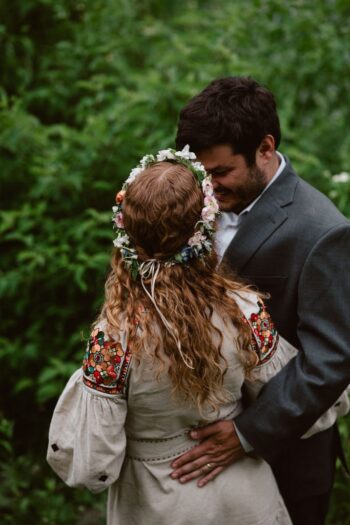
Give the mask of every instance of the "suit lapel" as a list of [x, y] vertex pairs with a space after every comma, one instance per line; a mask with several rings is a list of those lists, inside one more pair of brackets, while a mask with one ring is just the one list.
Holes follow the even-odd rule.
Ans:
[[239, 272], [255, 253], [280, 227], [288, 219], [287, 206], [293, 202], [295, 190], [298, 183], [298, 178], [292, 169], [287, 158], [287, 164], [284, 170], [275, 182], [268, 188], [242, 222], [236, 235], [226, 250], [224, 257], [235, 270]]

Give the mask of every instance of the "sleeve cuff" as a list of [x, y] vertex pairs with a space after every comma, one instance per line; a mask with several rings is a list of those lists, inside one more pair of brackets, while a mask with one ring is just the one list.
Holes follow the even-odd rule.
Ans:
[[242, 447], [246, 453], [252, 452], [254, 449], [251, 445], [242, 434], [239, 430], [233, 419], [233, 424], [235, 428], [236, 433], [239, 439], [242, 446]]

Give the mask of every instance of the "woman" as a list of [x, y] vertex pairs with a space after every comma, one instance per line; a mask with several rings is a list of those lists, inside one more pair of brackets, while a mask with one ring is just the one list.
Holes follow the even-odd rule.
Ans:
[[263, 460], [247, 456], [228, 468], [210, 484], [200, 489], [195, 483], [182, 485], [171, 478], [170, 463], [195, 443], [187, 437], [189, 430], [220, 419], [232, 419], [240, 410], [243, 384], [254, 394], [296, 351], [279, 338], [261, 299], [244, 286], [221, 275], [216, 270], [217, 259], [211, 244], [218, 207], [213, 194], [210, 178], [192, 153], [186, 148], [181, 152], [163, 150], [157, 156], [147, 155], [133, 171], [118, 196], [113, 215], [117, 233], [111, 271], [106, 283], [105, 301], [100, 315], [93, 328], [83, 366], [70, 379], [57, 405], [50, 428], [48, 462], [69, 486], [85, 486], [95, 493], [109, 487], [107, 525], [137, 524], [208, 525], [215, 522], [221, 525], [287, 525], [291, 523], [270, 468]]

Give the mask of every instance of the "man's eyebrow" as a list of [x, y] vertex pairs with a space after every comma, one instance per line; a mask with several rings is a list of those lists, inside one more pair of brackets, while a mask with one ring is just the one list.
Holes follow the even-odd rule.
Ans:
[[209, 168], [208, 171], [213, 174], [213, 173], [220, 172], [228, 171], [232, 169], [234, 167], [231, 165], [219, 165], [212, 168]]

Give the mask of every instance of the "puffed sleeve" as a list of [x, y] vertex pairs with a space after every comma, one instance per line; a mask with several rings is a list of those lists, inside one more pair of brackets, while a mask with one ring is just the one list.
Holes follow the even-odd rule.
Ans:
[[251, 347], [257, 357], [257, 364], [247, 377], [245, 381], [246, 388], [251, 398], [255, 399], [263, 386], [287, 364], [299, 351], [279, 335], [275, 327], [272, 319], [262, 299], [253, 293], [241, 293], [236, 300], [242, 312], [243, 320], [251, 327]]
[[[286, 340], [280, 336], [275, 328], [271, 317], [262, 300], [253, 294], [246, 294], [241, 300], [239, 304], [245, 319], [246, 323], [250, 325], [252, 332], [252, 338], [251, 345], [257, 356], [257, 364], [245, 380], [245, 386], [249, 397], [252, 401], [257, 398], [264, 385], [273, 377], [292, 359], [298, 354], [298, 350]], [[338, 417], [346, 415], [350, 409], [350, 402], [349, 397], [350, 389], [348, 388], [339, 398], [333, 406], [326, 411], [301, 438], [307, 438], [332, 426]]]
[[91, 334], [82, 369], [77, 370], [69, 380], [57, 403], [50, 426], [47, 459], [54, 471], [70, 486], [84, 486], [96, 493], [102, 491], [118, 479], [125, 454], [126, 440], [124, 427], [127, 411], [126, 387], [131, 358], [125, 343], [108, 339], [101, 327], [97, 327]]

